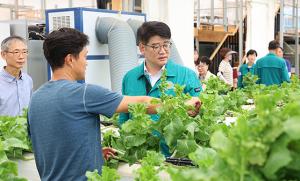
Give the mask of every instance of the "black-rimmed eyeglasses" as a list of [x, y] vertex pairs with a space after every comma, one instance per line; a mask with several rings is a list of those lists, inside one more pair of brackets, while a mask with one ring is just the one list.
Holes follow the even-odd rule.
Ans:
[[152, 48], [154, 52], [158, 52], [157, 53], [161, 50], [162, 47], [165, 51], [169, 51], [169, 50], [171, 47], [172, 43], [171, 42], [168, 42], [164, 43], [162, 45], [158, 44], [154, 45], [150, 45], [144, 44], [144, 45]]

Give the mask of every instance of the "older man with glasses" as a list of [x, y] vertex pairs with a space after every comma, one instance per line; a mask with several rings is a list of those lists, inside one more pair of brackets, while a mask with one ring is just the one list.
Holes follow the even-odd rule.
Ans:
[[[159, 91], [160, 79], [164, 70], [167, 70], [166, 78], [169, 85], [169, 90], [167, 90], [167, 94], [174, 95], [174, 84], [185, 85], [184, 92], [194, 96], [198, 96], [202, 90], [201, 85], [194, 71], [186, 67], [174, 63], [173, 61], [169, 59], [170, 55], [170, 49], [172, 45], [171, 40], [171, 32], [169, 27], [165, 23], [156, 21], [150, 21], [142, 24], [137, 31], [137, 36], [139, 43], [140, 52], [144, 55], [145, 61], [139, 66], [131, 70], [124, 76], [122, 84], [122, 93], [125, 95], [137, 96], [138, 95], [145, 95], [159, 98], [161, 93]], [[126, 122], [131, 116], [127, 113], [121, 113], [119, 119], [119, 124]], [[162, 151], [165, 156], [170, 156], [168, 147], [162, 139], [161, 144]], [[153, 121], [158, 121], [158, 115], [150, 115]]]
[[15, 116], [22, 115], [23, 109], [28, 107], [30, 99], [32, 93], [33, 83], [31, 77], [27, 74], [21, 70], [26, 62], [27, 60], [28, 51], [27, 47], [26, 42], [22, 37], [16, 36], [10, 36], [2, 41], [1, 46], [1, 54], [2, 58], [6, 61], [6, 66], [0, 69], [0, 116]]

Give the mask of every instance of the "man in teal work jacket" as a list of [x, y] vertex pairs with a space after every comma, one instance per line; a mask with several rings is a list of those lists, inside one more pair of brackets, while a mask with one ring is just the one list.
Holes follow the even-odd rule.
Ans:
[[259, 59], [256, 63], [256, 65], [254, 71], [255, 75], [257, 75], [259, 79], [258, 82], [260, 84], [271, 85], [275, 84], [279, 85], [286, 81], [286, 82], [290, 82], [290, 80], [287, 69], [285, 61], [281, 58], [276, 55], [276, 51], [280, 46], [278, 42], [274, 40], [269, 43], [269, 53], [265, 56]]
[[[139, 41], [139, 46], [140, 52], [145, 56], [145, 61], [140, 65], [131, 70], [124, 76], [122, 84], [122, 93], [125, 95], [146, 95], [159, 98], [161, 93], [159, 91], [158, 87], [162, 73], [166, 68], [167, 72], [167, 81], [171, 88], [166, 92], [172, 95], [176, 94], [171, 89], [174, 84], [185, 85], [184, 92], [194, 96], [198, 96], [202, 90], [201, 85], [194, 71], [183, 66], [176, 64], [170, 60], [169, 61], [171, 42], [171, 32], [169, 26], [162, 22], [151, 21], [143, 23], [137, 32], [137, 37]], [[121, 124], [128, 120], [130, 116], [127, 112], [120, 114], [119, 123]], [[170, 156], [169, 150], [163, 139], [161, 143], [163, 153], [167, 156]], [[158, 115], [153, 115], [151, 116], [154, 121], [158, 120]]]

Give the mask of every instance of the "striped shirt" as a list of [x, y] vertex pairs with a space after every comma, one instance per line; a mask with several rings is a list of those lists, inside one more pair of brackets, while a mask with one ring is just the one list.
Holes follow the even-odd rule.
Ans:
[[229, 62], [225, 62], [227, 61], [222, 60], [219, 66], [219, 72], [221, 72], [225, 80], [225, 82], [231, 86], [233, 86], [233, 70]]
[[1, 70], [0, 68], [0, 116], [13, 116], [22, 115], [23, 111], [23, 109], [28, 107], [30, 99], [32, 93], [33, 83], [31, 77], [27, 74], [23, 72], [21, 72], [19, 79], [18, 79], [7, 72], [2, 68]]

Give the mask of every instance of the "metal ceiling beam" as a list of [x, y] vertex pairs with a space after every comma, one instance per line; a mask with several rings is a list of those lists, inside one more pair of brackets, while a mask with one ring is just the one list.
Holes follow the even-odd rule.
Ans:
[[295, 73], [298, 77], [299, 75], [299, 33], [298, 18], [298, 0], [296, 0], [296, 3], [294, 0], [295, 5], [296, 17], [294, 17], [295, 21], [295, 36], [296, 34], [295, 39], [296, 48], [295, 55]]

